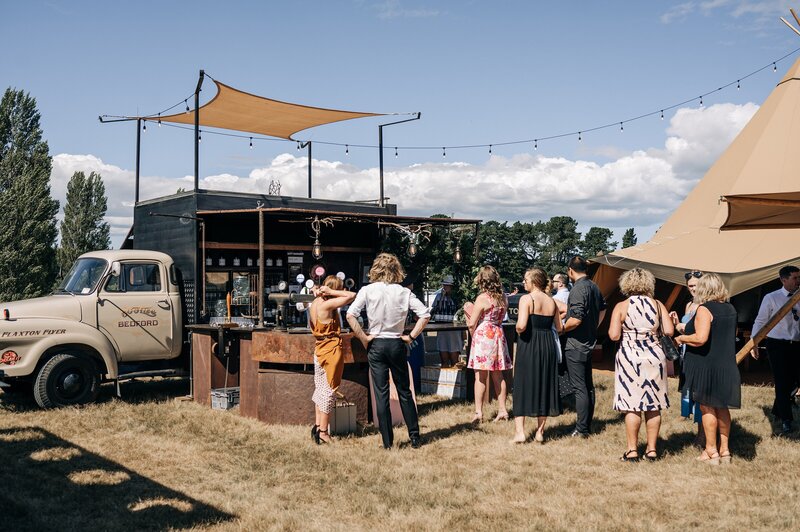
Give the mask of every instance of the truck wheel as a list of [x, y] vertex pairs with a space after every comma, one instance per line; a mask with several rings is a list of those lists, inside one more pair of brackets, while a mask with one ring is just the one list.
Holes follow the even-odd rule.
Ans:
[[99, 391], [99, 375], [94, 363], [90, 360], [70, 354], [57, 354], [46, 362], [39, 371], [33, 387], [34, 397], [38, 405], [44, 408], [48, 408], [84, 404], [94, 401]]

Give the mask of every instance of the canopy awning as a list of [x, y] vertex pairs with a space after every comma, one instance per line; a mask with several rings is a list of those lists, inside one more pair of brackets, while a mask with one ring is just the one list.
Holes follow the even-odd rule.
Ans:
[[[309, 128], [350, 119], [385, 115], [380, 113], [355, 112], [314, 107], [279, 101], [251, 94], [228, 86], [214, 79], [218, 92], [214, 98], [199, 108], [199, 122], [201, 126], [225, 129], [287, 139], [291, 139], [293, 134]], [[195, 125], [195, 110], [189, 112], [148, 118], [165, 122]]]
[[728, 206], [728, 215], [726, 221], [719, 229], [724, 230], [753, 229], [783, 229], [800, 228], [800, 191], [778, 193], [758, 194], [727, 195], [723, 197]]

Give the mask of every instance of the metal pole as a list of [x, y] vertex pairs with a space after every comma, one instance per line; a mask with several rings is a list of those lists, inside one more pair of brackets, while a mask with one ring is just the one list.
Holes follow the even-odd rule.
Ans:
[[312, 197], [312, 145], [311, 141], [307, 141], [308, 155], [308, 198], [311, 199]]
[[264, 290], [264, 286], [265, 282], [264, 277], [265, 273], [264, 254], [264, 223], [263, 210], [259, 209], [258, 213], [259, 229], [259, 257], [258, 262], [259, 270], [258, 291], [259, 289], [258, 300], [258, 313], [259, 311], [258, 328], [264, 328], [264, 299], [265, 295]]
[[394, 125], [420, 119], [422, 114], [419, 111], [414, 118], [379, 125], [379, 168], [380, 184], [379, 207], [385, 207], [384, 194], [384, 174], [383, 151], [383, 137], [382, 128], [385, 126]]
[[141, 119], [137, 119], [136, 122], [137, 129], [136, 142], [135, 172], [135, 206], [139, 201], [140, 166], [141, 138]]
[[197, 192], [199, 188], [199, 142], [200, 138], [199, 127], [199, 96], [204, 78], [204, 70], [199, 70], [199, 78], [195, 93], [195, 122], [194, 151], [194, 191]]

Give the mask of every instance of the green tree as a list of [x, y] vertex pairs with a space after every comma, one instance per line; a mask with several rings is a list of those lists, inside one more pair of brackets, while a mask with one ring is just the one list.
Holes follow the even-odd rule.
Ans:
[[3, 214], [3, 221], [0, 225], [0, 301], [24, 299], [43, 295], [51, 289], [56, 275], [56, 219], [59, 203], [50, 197], [51, 156], [40, 125], [40, 114], [36, 108], [35, 99], [23, 91], [8, 88], [0, 101], [0, 210]]
[[65, 274], [77, 257], [86, 252], [102, 249], [108, 249], [110, 245], [110, 229], [109, 224], [103, 220], [107, 210], [107, 200], [101, 175], [92, 171], [87, 179], [84, 172], [75, 172], [68, 183], [66, 201], [63, 220], [60, 226], [61, 240], [57, 255], [61, 275]]
[[589, 258], [601, 254], [605, 254], [616, 248], [618, 243], [611, 240], [613, 233], [609, 228], [591, 227], [584, 236], [580, 246], [581, 252], [584, 256]]
[[550, 272], [565, 271], [567, 263], [571, 257], [578, 253], [581, 235], [577, 230], [577, 221], [570, 216], [556, 216], [542, 224], [542, 252], [539, 266]]
[[627, 248], [632, 247], [636, 245], [638, 241], [638, 239], [635, 233], [634, 228], [630, 228], [625, 231], [622, 240], [622, 247]]

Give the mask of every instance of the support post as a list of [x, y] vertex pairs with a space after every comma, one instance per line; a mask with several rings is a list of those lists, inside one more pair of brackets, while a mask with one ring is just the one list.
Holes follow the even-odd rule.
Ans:
[[311, 141], [306, 142], [308, 153], [307, 155], [308, 159], [308, 198], [311, 199], [312, 197], [312, 145]]
[[259, 271], [258, 288], [259, 292], [258, 297], [258, 311], [259, 315], [258, 322], [258, 328], [264, 328], [264, 300], [265, 296], [264, 291], [265, 282], [264, 277], [265, 273], [264, 254], [264, 219], [263, 210], [259, 209], [258, 213], [259, 233], [259, 254], [258, 265]]
[[136, 136], [136, 145], [135, 168], [135, 200], [134, 205], [138, 204], [139, 200], [140, 180], [140, 164], [141, 142], [141, 117], [136, 120], [137, 133]]
[[204, 78], [204, 70], [199, 70], [199, 78], [195, 93], [195, 124], [194, 147], [194, 191], [197, 192], [199, 188], [199, 142], [200, 138], [199, 125], [199, 96]]
[[420, 119], [422, 114], [419, 111], [414, 118], [379, 125], [379, 143], [379, 207], [385, 207], [384, 190], [384, 173], [383, 140], [383, 135], [382, 131], [383, 127], [407, 122]]

